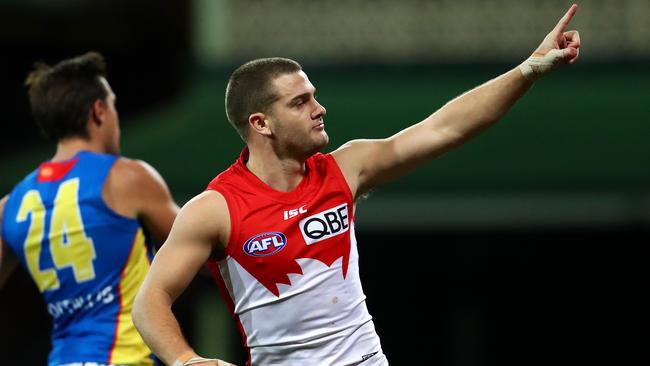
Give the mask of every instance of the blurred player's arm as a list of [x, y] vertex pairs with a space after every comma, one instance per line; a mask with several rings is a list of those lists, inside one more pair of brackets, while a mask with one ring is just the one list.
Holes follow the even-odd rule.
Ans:
[[2, 227], [3, 215], [4, 207], [8, 199], [7, 195], [0, 200], [0, 290], [9, 277], [18, 266], [18, 259], [10, 248], [3, 241], [1, 233], [2, 231]]
[[[184, 339], [179, 325], [171, 310], [171, 306], [187, 287], [196, 274], [213, 253], [222, 253], [225, 246], [219, 243], [227, 243], [230, 232], [230, 220], [226, 202], [222, 195], [214, 191], [206, 191], [189, 201], [179, 212], [169, 236], [156, 255], [146, 278], [137, 295], [132, 314], [135, 325], [145, 341], [156, 355], [168, 365], [181, 364], [189, 359], [198, 356]], [[211, 360], [200, 365], [229, 365], [222, 361]]]
[[495, 123], [505, 115], [515, 103], [531, 86], [536, 79], [560, 64], [573, 63], [577, 60], [580, 41], [577, 31], [563, 31], [577, 10], [574, 4], [545, 38], [530, 58], [519, 66], [455, 98], [424, 120], [386, 139], [374, 140], [355, 140], [344, 145], [332, 153], [341, 168], [353, 192], [357, 196], [376, 185], [399, 177], [421, 164], [438, 156], [458, 145]]
[[138, 218], [146, 228], [150, 231], [157, 243], [161, 243], [165, 241], [171, 229], [174, 220], [180, 208], [174, 201], [164, 180], [156, 170], [144, 161], [125, 158], [119, 158], [112, 168], [105, 185], [102, 194], [108, 205], [117, 212], [129, 217]]

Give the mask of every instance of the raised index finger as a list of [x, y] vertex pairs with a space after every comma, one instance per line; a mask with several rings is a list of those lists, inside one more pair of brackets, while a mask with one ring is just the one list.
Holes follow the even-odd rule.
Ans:
[[563, 32], [566, 27], [575, 14], [577, 10], [577, 4], [573, 4], [568, 10], [564, 16], [563, 16], [553, 30], [560, 33]]

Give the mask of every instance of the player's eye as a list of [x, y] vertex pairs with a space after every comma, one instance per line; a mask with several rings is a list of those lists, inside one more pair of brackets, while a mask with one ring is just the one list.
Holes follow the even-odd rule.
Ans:
[[298, 99], [292, 104], [297, 107], [300, 106], [304, 105], [306, 102], [306, 100], [301, 98], [302, 99]]

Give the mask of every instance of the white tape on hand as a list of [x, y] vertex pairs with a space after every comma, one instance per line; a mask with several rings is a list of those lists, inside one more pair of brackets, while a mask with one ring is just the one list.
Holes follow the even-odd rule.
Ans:
[[534, 53], [529, 58], [519, 65], [519, 68], [522, 74], [526, 79], [534, 81], [556, 67], [564, 62], [564, 51], [559, 49], [554, 49], [544, 54]]
[[212, 359], [200, 357], [193, 357], [183, 363], [183, 366], [188, 366], [202, 363], [212, 361], [219, 361], [216, 359]]

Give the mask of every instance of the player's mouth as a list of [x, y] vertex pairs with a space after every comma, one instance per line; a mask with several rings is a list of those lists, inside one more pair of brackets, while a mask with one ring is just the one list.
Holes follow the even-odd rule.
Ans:
[[320, 131], [324, 130], [324, 123], [322, 122], [317, 125], [313, 127], [315, 129]]

